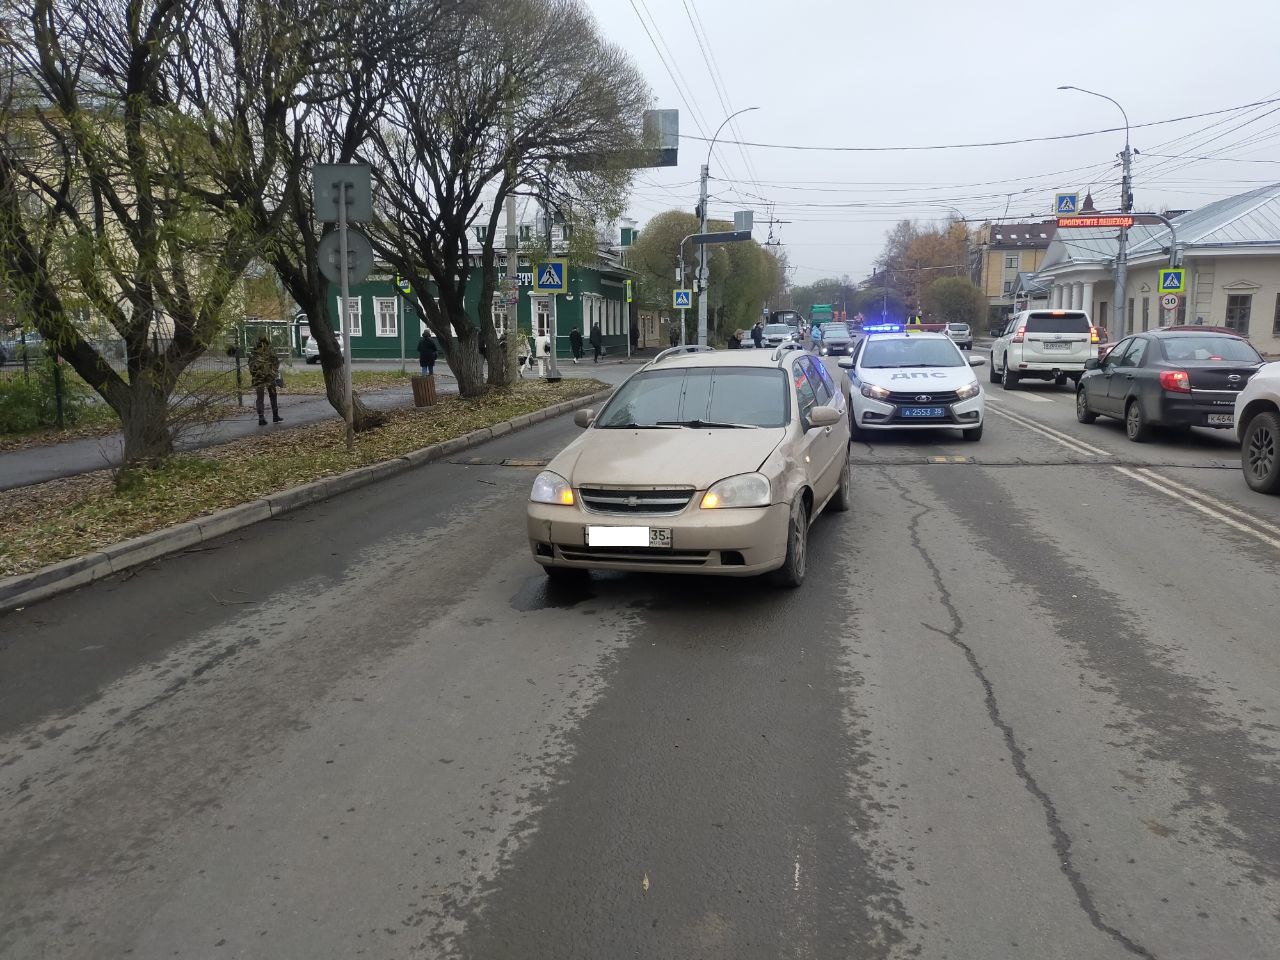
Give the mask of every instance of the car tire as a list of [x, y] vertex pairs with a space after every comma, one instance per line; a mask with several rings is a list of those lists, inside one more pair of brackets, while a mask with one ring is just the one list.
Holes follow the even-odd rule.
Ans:
[[972, 442], [980, 441], [982, 437], [985, 426], [980, 424], [978, 427], [966, 429], [961, 431], [964, 440]]
[[837, 512], [847, 512], [852, 505], [850, 465], [847, 447], [846, 455], [840, 483], [830, 503], [831, 509]]
[[1000, 373], [995, 364], [994, 352], [991, 357], [989, 375], [990, 384], [999, 384], [1001, 381]]
[[787, 525], [787, 541], [785, 558], [782, 566], [771, 573], [771, 579], [775, 586], [792, 589], [799, 587], [803, 582], [807, 566], [808, 510], [803, 496], [797, 496], [791, 507]]
[[1076, 393], [1076, 413], [1078, 421], [1083, 424], [1091, 424], [1096, 422], [1098, 415], [1089, 408], [1086, 395], [1084, 390], [1078, 387]]
[[1007, 355], [1004, 369], [1002, 371], [1001, 384], [1004, 390], [1015, 390], [1019, 381], [1019, 376], [1011, 372], [1008, 365]]
[[1247, 485], [1254, 491], [1267, 494], [1280, 494], [1280, 413], [1268, 411], [1255, 416], [1248, 426], [1241, 447], [1243, 472]]
[[1152, 427], [1143, 416], [1140, 403], [1136, 398], [1130, 400], [1125, 407], [1125, 430], [1129, 440], [1138, 443], [1147, 442], [1152, 436]]

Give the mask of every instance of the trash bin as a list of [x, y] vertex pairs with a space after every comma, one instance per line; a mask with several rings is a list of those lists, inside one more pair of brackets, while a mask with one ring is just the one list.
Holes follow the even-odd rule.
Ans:
[[415, 375], [411, 377], [411, 383], [415, 406], [420, 407], [434, 405], [437, 401], [436, 387], [434, 376]]

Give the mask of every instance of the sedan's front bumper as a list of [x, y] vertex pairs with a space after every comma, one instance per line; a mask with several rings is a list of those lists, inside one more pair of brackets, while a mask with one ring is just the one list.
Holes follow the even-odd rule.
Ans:
[[[789, 510], [785, 503], [768, 507], [704, 510], [694, 504], [677, 515], [622, 515], [588, 512], [579, 507], [529, 503], [527, 509], [527, 531], [534, 559], [542, 565], [568, 568], [732, 576], [753, 576], [776, 569], [784, 564]], [[587, 545], [586, 526], [642, 526], [671, 529], [671, 548], [631, 547], [592, 547]]]

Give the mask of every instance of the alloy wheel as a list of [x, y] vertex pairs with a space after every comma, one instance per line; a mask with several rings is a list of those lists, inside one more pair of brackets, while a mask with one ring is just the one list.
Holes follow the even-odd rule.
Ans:
[[807, 557], [807, 512], [801, 507], [793, 510], [792, 515], [793, 534], [795, 538], [796, 552], [795, 568], [799, 577], [803, 577], [806, 571]]
[[1252, 476], [1261, 481], [1269, 477], [1274, 469], [1277, 456], [1277, 438], [1266, 425], [1260, 425], [1252, 430], [1246, 454], [1247, 466]]

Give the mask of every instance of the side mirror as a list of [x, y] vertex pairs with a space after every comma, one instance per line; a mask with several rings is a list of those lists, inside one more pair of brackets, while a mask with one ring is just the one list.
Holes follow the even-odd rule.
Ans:
[[1101, 368], [1101, 361], [1096, 358], [1090, 358], [1085, 361], [1084, 368], [1086, 370], [1096, 370]]
[[836, 425], [841, 417], [840, 411], [829, 405], [815, 406], [809, 413], [809, 423], [811, 427], [828, 427]]
[[975, 356], [970, 356], [968, 359], [968, 363], [970, 367], [978, 367], [986, 364], [986, 358]]
[[842, 357], [837, 360], [838, 367], [848, 370], [854, 369], [854, 361], [852, 357]]
[[586, 428], [590, 426], [595, 418], [595, 410], [592, 408], [583, 408], [576, 411], [574, 415], [574, 421], [577, 426], [581, 428]]

